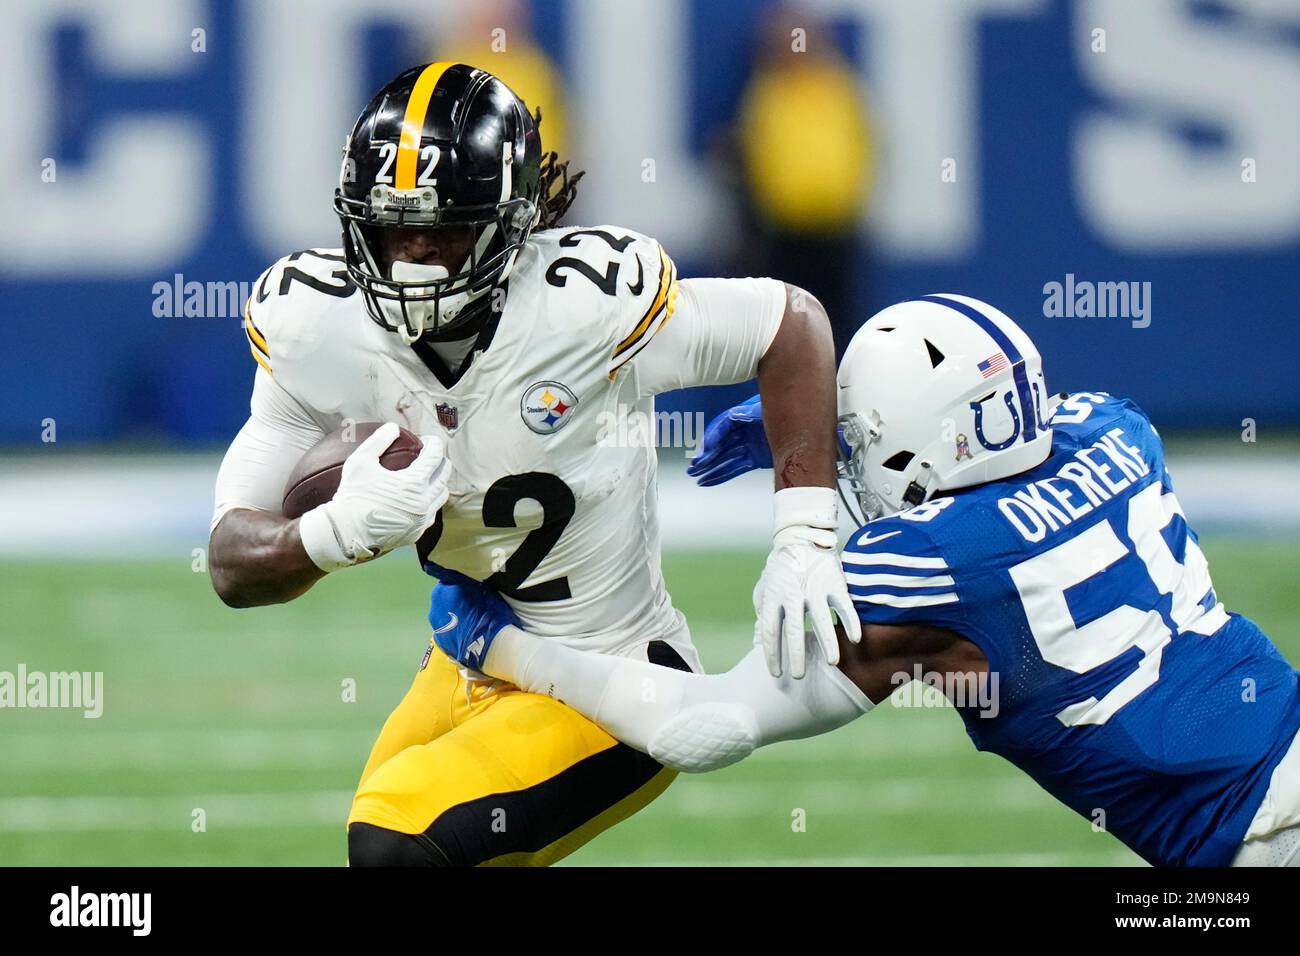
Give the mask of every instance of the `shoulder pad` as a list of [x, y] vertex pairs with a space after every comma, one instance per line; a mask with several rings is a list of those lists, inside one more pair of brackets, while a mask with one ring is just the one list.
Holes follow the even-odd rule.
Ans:
[[1144, 457], [1163, 462], [1163, 444], [1158, 432], [1148, 415], [1132, 400], [1102, 392], [1077, 392], [1067, 396], [1057, 405], [1049, 422], [1050, 426], [1060, 434], [1065, 442], [1080, 446], [1088, 444], [1117, 428], [1126, 433], [1129, 441], [1134, 442], [1145, 451]]
[[637, 232], [612, 225], [590, 227], [550, 230], [537, 236], [543, 252], [544, 281], [551, 287], [564, 290], [562, 298], [585, 318], [600, 324], [598, 336], [609, 348], [610, 377], [649, 342], [675, 310], [678, 288], [676, 267], [661, 245], [655, 240]]
[[274, 375], [276, 358], [298, 349], [319, 335], [320, 325], [317, 319], [323, 309], [348, 299], [357, 293], [357, 288], [348, 276], [342, 251], [335, 249], [308, 249], [283, 257], [261, 274], [245, 307], [244, 328], [253, 356], [262, 367]]

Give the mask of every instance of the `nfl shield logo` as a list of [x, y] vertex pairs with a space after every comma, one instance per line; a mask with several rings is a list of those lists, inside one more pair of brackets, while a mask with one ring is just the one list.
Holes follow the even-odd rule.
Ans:
[[449, 430], [453, 430], [457, 427], [458, 421], [458, 409], [446, 403], [440, 403], [436, 405], [436, 410], [439, 422], [445, 428]]

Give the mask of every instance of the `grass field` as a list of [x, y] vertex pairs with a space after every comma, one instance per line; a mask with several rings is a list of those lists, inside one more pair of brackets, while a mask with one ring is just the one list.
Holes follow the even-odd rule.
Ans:
[[[394, 557], [334, 577], [289, 606], [238, 612], [222, 607], [186, 553], [172, 561], [115, 563], [0, 563], [0, 671], [104, 671], [104, 713], [97, 720], [58, 710], [0, 710], [0, 864], [336, 864], [345, 861], [344, 822], [352, 788], [375, 733], [408, 684], [427, 642], [423, 614], [428, 582], [409, 557]], [[816, 740], [778, 745], [718, 774], [680, 778], [655, 804], [569, 858], [571, 864], [841, 863], [846, 864], [1128, 864], [1141, 862], [1107, 834], [1097, 833], [998, 757], [976, 753], [949, 709], [881, 707], [862, 721]], [[707, 667], [722, 670], [745, 652], [750, 634], [748, 596], [763, 556], [720, 552], [669, 555], [664, 567], [676, 603], [687, 613]], [[1218, 590], [1230, 607], [1253, 615], [1294, 662], [1300, 659], [1295, 545], [1288, 541], [1217, 539], [1204, 542]], [[806, 832], [791, 832], [795, 809], [806, 811]], [[205, 811], [206, 830], [193, 832], [194, 810]], [[355, 680], [356, 702], [344, 702], [343, 684]]]

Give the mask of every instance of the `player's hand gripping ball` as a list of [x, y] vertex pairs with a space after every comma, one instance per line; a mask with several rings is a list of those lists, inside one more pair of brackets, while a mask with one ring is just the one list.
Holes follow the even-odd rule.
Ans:
[[328, 572], [415, 542], [433, 522], [447, 498], [450, 470], [444, 438], [435, 434], [418, 438], [395, 423], [360, 423], [327, 436], [305, 454], [288, 481], [282, 510], [286, 517], [301, 517], [300, 532], [306, 552], [319, 567]]

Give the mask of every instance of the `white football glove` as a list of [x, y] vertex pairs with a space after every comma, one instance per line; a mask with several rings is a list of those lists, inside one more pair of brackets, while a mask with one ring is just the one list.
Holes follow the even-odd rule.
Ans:
[[339, 487], [333, 499], [301, 516], [300, 533], [305, 550], [317, 566], [327, 572], [365, 561], [390, 550], [414, 543], [435, 520], [438, 512], [447, 499], [451, 468], [444, 439], [438, 435], [420, 435], [424, 447], [408, 467], [395, 471], [387, 469], [378, 459], [399, 435], [399, 425], [387, 422], [359, 444], [343, 464]]
[[820, 487], [799, 487], [780, 490], [775, 495], [775, 527], [773, 547], [753, 595], [756, 619], [754, 644], [762, 646], [771, 676], [782, 676], [782, 643], [789, 657], [791, 677], [801, 679], [806, 671], [805, 610], [810, 615], [813, 633], [831, 666], [839, 662], [838, 643], [831, 612], [836, 614], [850, 642], [859, 643], [861, 636], [860, 622], [850, 598], [837, 551], [837, 503], [834, 490]]

